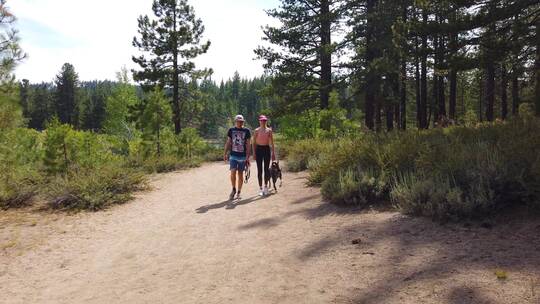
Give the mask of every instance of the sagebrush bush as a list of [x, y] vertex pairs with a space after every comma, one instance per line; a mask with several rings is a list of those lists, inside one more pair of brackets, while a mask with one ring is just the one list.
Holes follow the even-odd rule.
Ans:
[[71, 126], [62, 124], [54, 119], [43, 132], [23, 128], [3, 130], [0, 134], [0, 208], [10, 208], [28, 205], [35, 196], [46, 199], [51, 207], [62, 209], [75, 209], [98, 210], [115, 203], [121, 203], [130, 198], [130, 193], [143, 184], [143, 173], [161, 173], [198, 166], [206, 158], [216, 158], [217, 150], [206, 143], [194, 129], [186, 128], [179, 136], [165, 130], [161, 143], [162, 155], [156, 155], [153, 149], [147, 149], [147, 144], [140, 132], [132, 132], [127, 136], [116, 136], [76, 130]]
[[282, 150], [286, 150], [285, 155], [287, 155], [287, 168], [289, 171], [296, 172], [306, 170], [309, 166], [309, 162], [316, 162], [319, 157], [324, 153], [328, 151], [331, 147], [326, 146], [327, 142], [323, 140], [313, 140], [306, 139], [293, 142], [281, 143], [280, 145]]
[[361, 134], [355, 139], [348, 137], [335, 140], [300, 141], [288, 148], [288, 157], [296, 170], [310, 169], [310, 182], [321, 185], [323, 195], [331, 202], [353, 204], [374, 204], [380, 202], [391, 202], [406, 213], [428, 216], [439, 219], [455, 219], [475, 217], [497, 212], [522, 203], [538, 207], [540, 198], [540, 125], [539, 119], [530, 117], [511, 120], [512, 121], [477, 125], [473, 127], [457, 126], [444, 129], [416, 130], [378, 134]]
[[50, 181], [47, 188], [46, 195], [47, 200], [50, 206], [55, 209], [62, 209], [73, 210], [73, 209], [97, 211], [105, 208], [113, 204], [117, 204], [126, 202], [131, 199], [131, 193], [141, 188], [144, 183], [144, 176], [141, 172], [121, 166], [106, 166], [97, 170], [77, 170], [71, 171], [64, 176], [57, 176]]

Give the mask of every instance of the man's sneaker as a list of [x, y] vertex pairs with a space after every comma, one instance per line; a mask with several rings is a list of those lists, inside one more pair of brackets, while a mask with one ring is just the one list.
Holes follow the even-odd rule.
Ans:
[[259, 196], [264, 196], [264, 192], [262, 188], [261, 188], [259, 192]]
[[236, 196], [236, 200], [237, 198], [238, 200], [241, 199], [241, 194], [239, 191]]
[[233, 189], [229, 196], [229, 200], [233, 200], [235, 196], [236, 192], [237, 191]]
[[269, 191], [267, 187], [265, 186], [263, 189], [263, 195], [268, 195], [269, 193]]

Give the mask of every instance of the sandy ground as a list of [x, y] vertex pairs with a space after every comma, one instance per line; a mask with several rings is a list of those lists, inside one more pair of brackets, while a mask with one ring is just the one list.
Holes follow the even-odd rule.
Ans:
[[[440, 225], [424, 219], [406, 217], [394, 212], [368, 211], [341, 208], [323, 203], [317, 189], [305, 187], [305, 174], [285, 174], [284, 186], [275, 194], [263, 199], [256, 198], [255, 178], [245, 190], [244, 200], [232, 204], [225, 201], [229, 190], [225, 164], [209, 164], [197, 169], [158, 176], [153, 182], [153, 190], [139, 194], [133, 202], [103, 212], [72, 215], [17, 211], [0, 212], [0, 303], [360, 303], [540, 303], [540, 220], [521, 220], [485, 228], [474, 225]], [[499, 280], [494, 273], [497, 268], [506, 271], [507, 279]]]

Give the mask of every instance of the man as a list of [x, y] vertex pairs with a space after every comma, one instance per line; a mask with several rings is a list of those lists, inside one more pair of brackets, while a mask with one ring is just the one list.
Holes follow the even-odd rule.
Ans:
[[236, 199], [241, 199], [241, 192], [243, 184], [243, 173], [246, 167], [249, 166], [249, 160], [251, 152], [251, 134], [250, 130], [244, 127], [245, 118], [241, 115], [237, 115], [235, 118], [235, 127], [229, 129], [228, 132], [227, 141], [225, 145], [224, 160], [230, 164], [230, 178], [232, 186], [232, 190], [229, 196], [230, 201], [234, 199], [236, 194]]

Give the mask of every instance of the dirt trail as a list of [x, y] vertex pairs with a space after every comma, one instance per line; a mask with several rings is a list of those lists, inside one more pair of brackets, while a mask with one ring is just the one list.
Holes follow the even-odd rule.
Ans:
[[[73, 216], [44, 214], [24, 215], [17, 211], [0, 213], [0, 303], [359, 303], [540, 303], [540, 222], [531, 220], [486, 228], [457, 225], [442, 226], [423, 219], [406, 217], [394, 212], [359, 211], [335, 207], [321, 202], [318, 189], [304, 187], [305, 174], [284, 174], [284, 185], [277, 194], [261, 199], [256, 197], [256, 180], [252, 180], [244, 192], [244, 200], [231, 204], [224, 201], [229, 191], [225, 164], [210, 164], [194, 170], [163, 175], [152, 182], [154, 190], [138, 195], [134, 202], [97, 213], [81, 213]], [[498, 280], [493, 272], [498, 268], [507, 272], [507, 280]], [[357, 238], [360, 244], [351, 244]]]

